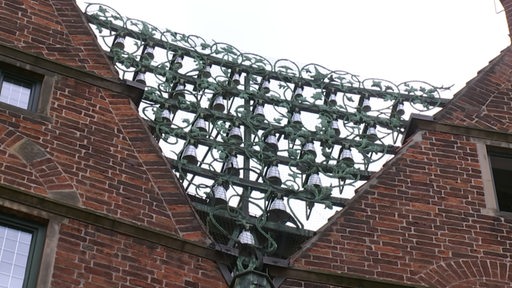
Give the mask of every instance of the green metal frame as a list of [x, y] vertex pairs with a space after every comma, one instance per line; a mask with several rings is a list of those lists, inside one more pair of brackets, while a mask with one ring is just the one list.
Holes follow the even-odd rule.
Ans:
[[[277, 257], [285, 259], [297, 251], [301, 244], [315, 233], [306, 229], [309, 220], [317, 206], [344, 208], [348, 192], [367, 180], [381, 166], [387, 155], [395, 155], [408, 122], [404, 118], [412, 112], [437, 111], [449, 100], [442, 97], [440, 92], [447, 89], [419, 81], [396, 84], [380, 79], [361, 79], [356, 75], [340, 70], [332, 70], [317, 64], [309, 64], [301, 67], [286, 58], [272, 62], [254, 53], [245, 53], [226, 43], [216, 42], [209, 43], [199, 36], [182, 34], [168, 30], [161, 30], [143, 21], [122, 16], [112, 8], [99, 4], [90, 4], [85, 11], [87, 20], [96, 28], [98, 39], [120, 73], [121, 78], [145, 84], [145, 92], [138, 111], [152, 128], [153, 136], [158, 140], [209, 232], [218, 244], [235, 249], [240, 258], [229, 267], [235, 276], [248, 271], [265, 272], [261, 257]], [[274, 201], [283, 199], [287, 211], [281, 209], [276, 217]], [[243, 231], [250, 231], [254, 237], [248, 244], [239, 238]], [[280, 171], [279, 177], [268, 177], [273, 165]], [[276, 144], [269, 144], [269, 135], [275, 136]], [[354, 154], [351, 159], [344, 153], [348, 148]], [[365, 103], [370, 99], [372, 108]], [[316, 151], [308, 150], [312, 146], [316, 147]]]

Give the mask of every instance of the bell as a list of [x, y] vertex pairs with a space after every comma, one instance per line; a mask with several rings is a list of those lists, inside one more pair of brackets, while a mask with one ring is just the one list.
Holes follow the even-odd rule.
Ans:
[[311, 173], [308, 179], [307, 184], [309, 186], [311, 185], [317, 188], [321, 187], [322, 186], [320, 177], [318, 173], [313, 173], [312, 175]]
[[201, 76], [205, 78], [210, 78], [211, 76], [211, 70], [212, 64], [206, 64], [203, 68], [201, 72]]
[[245, 245], [254, 245], [255, 243], [255, 241], [254, 237], [250, 231], [244, 229], [239, 235], [238, 238], [240, 244]]
[[285, 224], [290, 221], [294, 219], [293, 218], [287, 211], [286, 206], [282, 198], [281, 199], [280, 197], [273, 200], [269, 208], [268, 213], [267, 219], [270, 221]]
[[181, 69], [183, 66], [183, 56], [177, 55], [175, 54], [173, 57], [173, 68], [177, 70]]
[[309, 170], [312, 163], [310, 162], [314, 162], [316, 158], [317, 154], [315, 150], [314, 143], [312, 142], [307, 142], [303, 145], [300, 157], [300, 159], [304, 161], [298, 161], [297, 165], [297, 169], [303, 173], [307, 172]]
[[207, 126], [207, 125], [206, 121], [202, 118], [197, 118], [195, 122], [194, 123], [193, 127], [197, 129], [201, 132], [206, 133], [208, 131]]
[[271, 204], [269, 208], [269, 212], [271, 210], [279, 210], [286, 211], [286, 206], [282, 198], [276, 198]]
[[293, 112], [291, 119], [291, 123], [294, 124], [302, 124], [301, 115], [299, 111], [295, 111], [297, 112]]
[[332, 121], [331, 128], [332, 128], [334, 132], [336, 137], [339, 137], [341, 133], [339, 126], [338, 120], [336, 119]]
[[364, 98], [361, 108], [362, 111], [366, 113], [370, 112], [371, 110], [370, 102], [369, 98]]
[[351, 167], [354, 165], [354, 161], [350, 146], [346, 148], [343, 148], [341, 155], [341, 161], [346, 164], [346, 165]]
[[214, 202], [215, 205], [220, 205], [227, 204], [227, 193], [225, 188], [221, 185], [216, 185], [211, 189], [213, 190]]
[[337, 104], [336, 91], [333, 91], [329, 93], [329, 96], [327, 101], [329, 105], [334, 106], [338, 105]]
[[267, 79], [265, 79], [262, 81], [261, 90], [264, 94], [268, 94], [270, 91], [270, 81]]
[[239, 86], [241, 82], [240, 81], [241, 73], [235, 72], [232, 77], [231, 79], [234, 86]]
[[189, 144], [184, 149], [182, 155], [182, 159], [188, 163], [189, 164], [193, 165], [197, 165], [198, 163], [196, 152], [197, 149], [195, 145]]
[[369, 126], [366, 133], [366, 139], [371, 142], [374, 142], [378, 140], [378, 138], [376, 130], [376, 126], [374, 125], [370, 126]]
[[145, 72], [138, 72], [136, 76], [135, 81], [136, 82], [146, 85], [145, 76]]
[[177, 83], [175, 89], [174, 87], [173, 95], [173, 99], [184, 98], [185, 96], [184, 94], [185, 84], [181, 81]]
[[144, 55], [151, 60], [155, 59], [154, 58], [154, 47], [150, 46], [146, 46], [145, 51], [144, 49], [144, 54], [142, 55]]
[[125, 46], [125, 37], [123, 36], [117, 36], [114, 41], [112, 48], [116, 48], [122, 50], [124, 50]]
[[260, 120], [264, 120], [265, 118], [264, 107], [265, 106], [261, 104], [257, 104], [254, 109], [253, 115], [256, 119]]
[[303, 155], [310, 155], [314, 158], [316, 158], [317, 155], [314, 144], [313, 142], [307, 142], [303, 145], [302, 150]]
[[172, 120], [172, 114], [168, 109], [164, 109], [161, 114], [162, 120], [165, 121], [171, 122]]
[[243, 139], [241, 129], [237, 126], [233, 126], [229, 131], [228, 136], [228, 138], [227, 136], [229, 142], [239, 145], [243, 142]]
[[298, 98], [303, 97], [303, 86], [296, 86], [295, 90], [294, 88], [293, 98]]
[[271, 151], [275, 153], [277, 152], [279, 148], [278, 145], [278, 141], [276, 136], [274, 135], [276, 134], [269, 134], [265, 139], [265, 147], [266, 147]]
[[225, 161], [224, 166], [223, 172], [230, 175], [235, 176], [239, 176], [240, 170], [239, 172], [239, 167], [238, 163], [237, 158], [236, 156], [229, 156], [227, 160]]
[[224, 100], [222, 96], [216, 96], [212, 105], [213, 110], [220, 112], [224, 112], [225, 108]]
[[265, 177], [270, 184], [277, 186], [281, 186], [282, 182], [280, 175], [279, 169], [277, 165], [272, 165], [267, 169]]
[[404, 115], [405, 113], [404, 105], [403, 102], [399, 102], [397, 105], [396, 109], [395, 114], [400, 117]]

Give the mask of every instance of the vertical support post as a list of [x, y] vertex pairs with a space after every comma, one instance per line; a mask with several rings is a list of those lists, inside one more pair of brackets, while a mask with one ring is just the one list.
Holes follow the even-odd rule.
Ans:
[[[249, 202], [251, 190], [248, 186], [243, 189], [240, 206], [241, 211], [244, 215], [249, 216]], [[250, 158], [246, 155], [244, 155], [243, 160], [243, 169], [242, 178], [245, 180], [249, 180], [250, 176]], [[244, 141], [243, 145], [244, 149], [251, 149], [251, 143], [250, 139], [252, 138], [252, 133], [246, 125], [244, 128]], [[250, 91], [250, 74], [246, 74], [244, 78], [244, 83], [243, 87], [244, 91]], [[251, 106], [250, 100], [246, 98], [244, 101], [244, 111], [248, 116], [251, 112]]]

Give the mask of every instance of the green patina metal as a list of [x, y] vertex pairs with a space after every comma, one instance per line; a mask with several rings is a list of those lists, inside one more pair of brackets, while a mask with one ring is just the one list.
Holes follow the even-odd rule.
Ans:
[[[118, 69], [121, 78], [146, 84], [143, 98], [139, 107], [140, 113], [151, 125], [154, 135], [167, 155], [199, 214], [217, 243], [238, 251], [238, 260], [228, 267], [234, 276], [233, 282], [259, 281], [266, 283], [264, 257], [288, 258], [314, 233], [305, 229], [315, 207], [345, 207], [347, 188], [352, 188], [367, 180], [389, 155], [395, 154], [407, 123], [405, 119], [411, 112], [424, 112], [442, 108], [447, 101], [439, 93], [445, 88], [418, 81], [396, 84], [380, 79], [363, 79], [344, 71], [328, 69], [321, 65], [311, 64], [300, 67], [292, 61], [283, 59], [272, 62], [256, 54], [244, 53], [225, 43], [209, 42], [198, 36], [181, 34], [168, 30], [161, 30], [143, 21], [123, 17], [110, 7], [91, 3], [86, 9], [86, 17], [96, 29], [98, 38]], [[252, 239], [242, 238], [250, 234]]]

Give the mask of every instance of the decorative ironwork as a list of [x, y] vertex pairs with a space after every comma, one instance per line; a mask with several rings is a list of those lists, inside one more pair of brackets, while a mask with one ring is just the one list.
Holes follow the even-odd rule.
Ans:
[[209, 43], [199, 36], [182, 34], [167, 30], [161, 30], [143, 21], [123, 17], [110, 7], [91, 3], [86, 9], [86, 17], [96, 29], [98, 38], [118, 69], [121, 78], [146, 85], [139, 113], [149, 122], [156, 137], [217, 244], [238, 249], [238, 261], [230, 267], [234, 275], [243, 275], [249, 271], [262, 271], [263, 256], [286, 258], [298, 249], [301, 243], [314, 233], [304, 228], [317, 205], [342, 208], [353, 189], [368, 178], [391, 155], [395, 154], [409, 116], [412, 111], [424, 112], [441, 108], [447, 101], [438, 92], [445, 89], [418, 81], [396, 84], [380, 79], [363, 79], [344, 71], [328, 69], [321, 65], [309, 64], [301, 67], [289, 60], [281, 59], [272, 63], [259, 55], [241, 52], [229, 44], [218, 42]]

